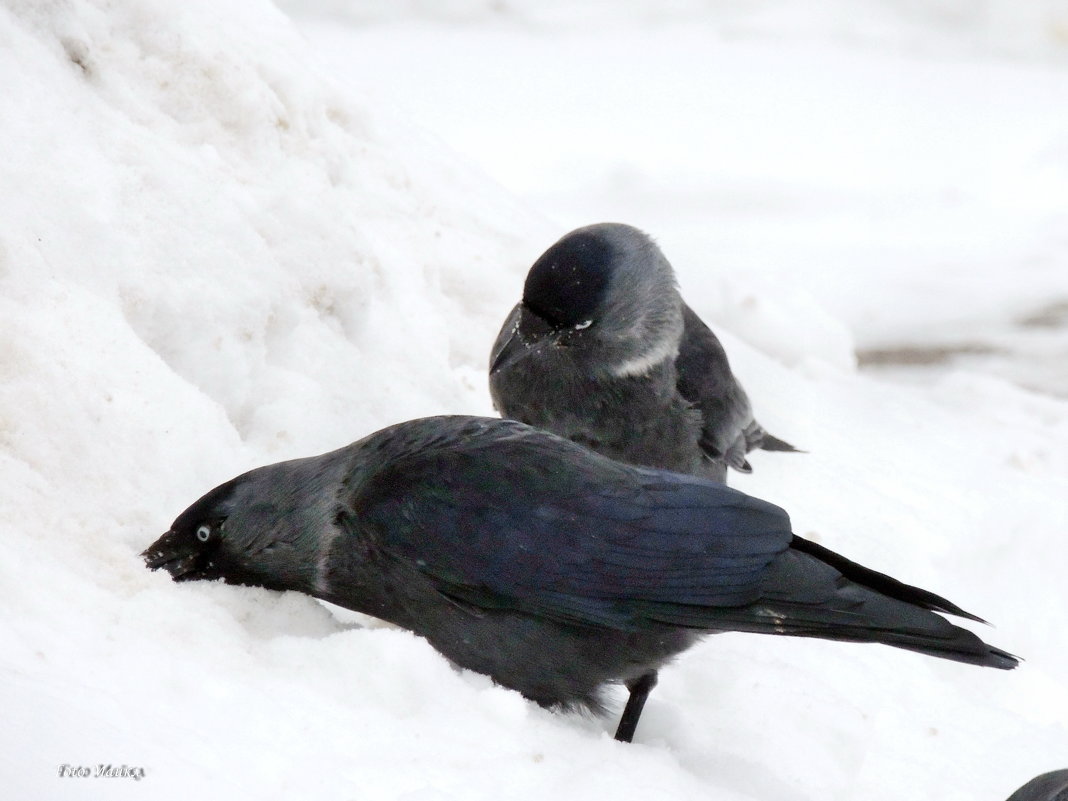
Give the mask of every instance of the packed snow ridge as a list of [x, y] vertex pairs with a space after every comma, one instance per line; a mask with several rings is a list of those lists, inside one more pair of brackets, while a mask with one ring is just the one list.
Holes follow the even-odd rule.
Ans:
[[993, 378], [958, 371], [926, 388], [880, 383], [853, 371], [847, 325], [824, 307], [730, 281], [751, 303], [707, 303], [675, 257], [689, 302], [708, 320], [771, 333], [742, 339], [722, 324], [718, 330], [765, 426], [809, 452], [793, 459], [763, 457], [737, 487], [788, 508], [799, 532], [869, 565], [946, 595], [998, 624], [997, 642], [1029, 661], [1014, 674], [968, 669], [886, 649], [742, 636], [712, 637], [664, 671], [635, 745], [616, 744], [604, 721], [547, 712], [475, 674], [458, 671], [410, 633], [342, 616], [303, 596], [215, 584], [181, 585], [146, 569], [138, 555], [201, 492], [253, 466], [333, 449], [395, 421], [439, 413], [491, 414], [485, 374], [489, 348], [533, 258], [564, 231], [597, 218], [554, 224], [331, 69], [283, 13], [267, 2], [70, 1], [0, 6], [1, 203], [0, 230], [0, 578], [0, 692], [6, 720], [0, 758], [13, 798], [110, 798], [129, 791], [157, 798], [514, 798], [997, 799], [1068, 755], [1068, 645], [1061, 636], [1068, 543], [1063, 488], [1068, 477], [1068, 404]]

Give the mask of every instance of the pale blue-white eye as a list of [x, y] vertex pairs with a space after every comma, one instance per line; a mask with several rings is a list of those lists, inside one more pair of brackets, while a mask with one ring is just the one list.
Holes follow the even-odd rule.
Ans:
[[583, 330], [587, 328], [591, 325], [593, 321], [592, 320], [587, 320], [579, 323], [574, 326], [574, 330]]
[[196, 529], [196, 538], [201, 542], [206, 542], [210, 539], [212, 528], [207, 524], [203, 524]]

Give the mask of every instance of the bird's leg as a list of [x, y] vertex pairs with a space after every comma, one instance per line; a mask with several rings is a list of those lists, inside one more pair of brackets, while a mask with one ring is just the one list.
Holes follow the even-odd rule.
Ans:
[[644, 706], [649, 694], [658, 682], [658, 673], [654, 670], [643, 674], [637, 678], [625, 683], [630, 694], [615, 734], [615, 739], [622, 742], [631, 742]]

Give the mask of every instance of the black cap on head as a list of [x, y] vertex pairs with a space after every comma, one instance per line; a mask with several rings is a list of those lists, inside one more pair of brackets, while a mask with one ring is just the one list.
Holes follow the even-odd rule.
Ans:
[[535, 263], [529, 272], [524, 286], [523, 301], [526, 307], [556, 328], [572, 327], [591, 319], [603, 300], [617, 256], [616, 251], [608, 240], [597, 231], [581, 230], [569, 234], [547, 250]]

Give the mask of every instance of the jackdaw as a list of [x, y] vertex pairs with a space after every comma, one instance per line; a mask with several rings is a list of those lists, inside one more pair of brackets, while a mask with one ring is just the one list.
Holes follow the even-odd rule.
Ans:
[[1021, 787], [1009, 797], [1006, 801], [1068, 801], [1068, 768], [1049, 772], [1036, 777]]
[[[562, 237], [532, 265], [525, 282], [523, 296], [503, 325], [491, 352], [490, 389], [495, 408], [504, 416], [541, 427], [624, 462], [699, 475], [726, 483], [727, 466], [750, 473], [746, 453], [756, 448], [794, 452], [793, 446], [767, 433], [754, 418], [747, 395], [731, 371], [725, 351], [716, 336], [681, 299], [671, 265], [650, 237], [628, 224], [604, 223], [577, 229]], [[644, 677], [641, 684], [655, 685], [655, 674]]]
[[932, 593], [899, 582], [792, 534], [788, 515], [778, 507], [707, 479], [618, 463], [558, 436], [514, 421], [463, 416], [431, 417], [394, 425], [331, 453], [258, 468], [222, 484], [191, 505], [143, 555], [150, 569], [166, 568], [176, 581], [213, 579], [280, 590], [294, 590], [391, 622], [421, 635], [455, 664], [484, 674], [544, 706], [603, 710], [601, 689], [609, 683], [625, 683], [632, 692], [615, 737], [629, 742], [657, 669], [709, 632], [739, 631], [886, 644], [965, 663], [1011, 669], [1018, 660], [933, 612], [976, 618]]
[[793, 446], [767, 433], [754, 418], [747, 394], [732, 373], [725, 352], [717, 337], [681, 299], [672, 267], [652, 239], [631, 225], [602, 223], [573, 230], [553, 245], [534, 263], [527, 276], [522, 297], [504, 323], [490, 354], [490, 390], [495, 408], [503, 416], [544, 428], [620, 461], [726, 480], [727, 465], [747, 474], [751, 469], [745, 454], [754, 449], [796, 451]]

